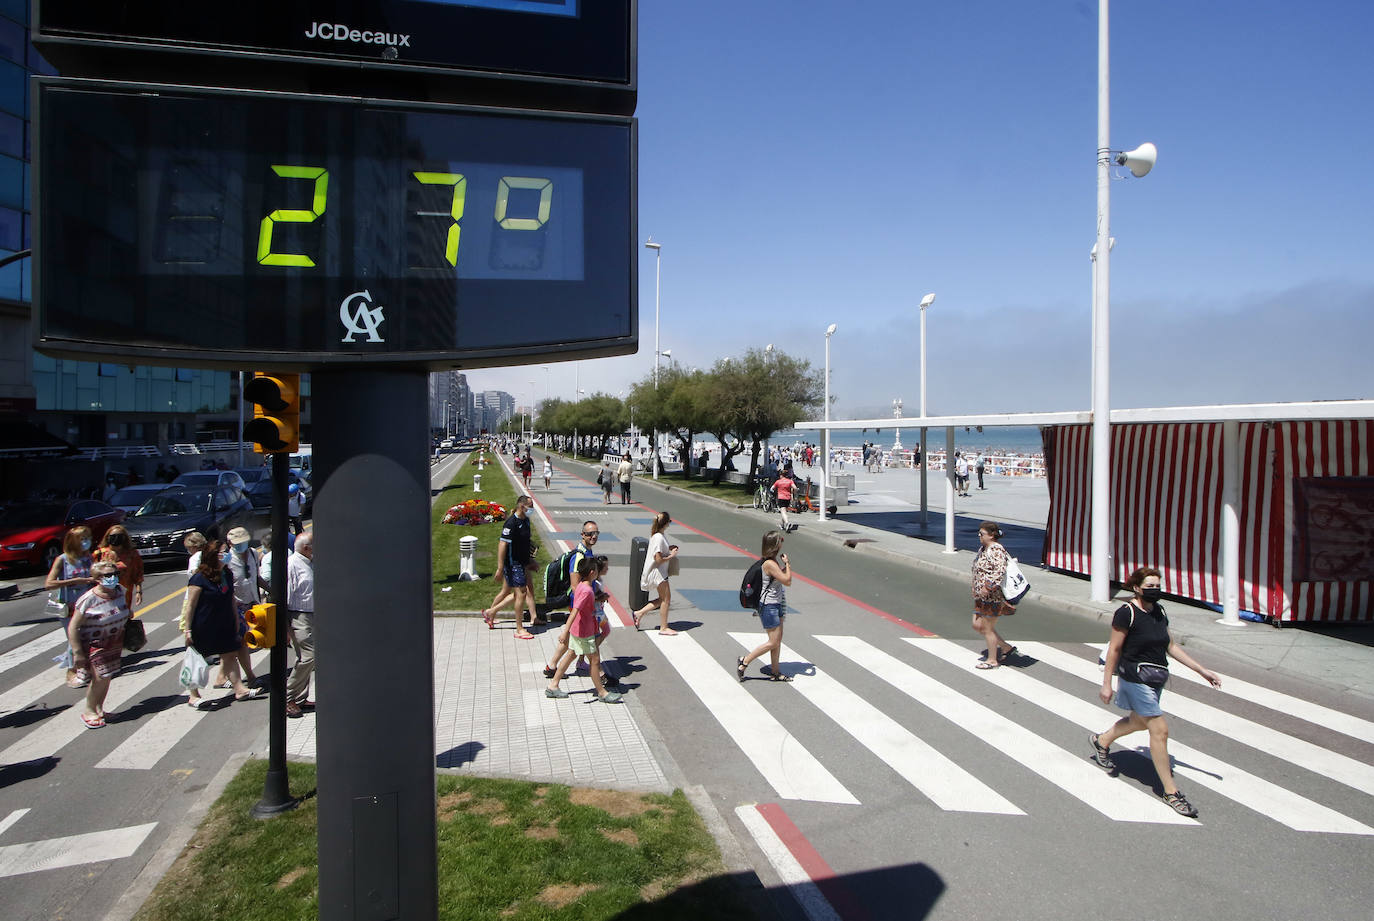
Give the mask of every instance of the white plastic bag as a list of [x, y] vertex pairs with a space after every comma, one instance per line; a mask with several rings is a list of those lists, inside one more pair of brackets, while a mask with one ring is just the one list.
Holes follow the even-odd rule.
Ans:
[[187, 646], [179, 678], [181, 685], [189, 689], [199, 689], [208, 685], [210, 666], [203, 656], [191, 646]]
[[60, 590], [55, 590], [48, 593], [44, 609], [46, 615], [60, 617], [64, 618], [68, 616], [68, 609], [66, 604], [61, 598], [61, 594]]
[[1009, 556], [1002, 585], [1002, 592], [1005, 599], [1009, 604], [1016, 605], [1023, 599], [1030, 589], [1030, 583], [1021, 570], [1015, 558]]

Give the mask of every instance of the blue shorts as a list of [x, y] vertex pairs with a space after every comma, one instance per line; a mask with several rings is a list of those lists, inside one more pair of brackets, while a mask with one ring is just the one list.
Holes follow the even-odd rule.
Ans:
[[759, 615], [761, 623], [765, 630], [770, 630], [779, 627], [782, 623], [786, 613], [785, 605], [773, 604], [762, 604], [759, 608]]
[[503, 571], [504, 577], [507, 584], [512, 587], [527, 587], [527, 571], [524, 566], [511, 566], [507, 565]]
[[1118, 677], [1116, 694], [1114, 700], [1115, 705], [1124, 710], [1132, 711], [1143, 717], [1153, 717], [1162, 715], [1159, 701], [1162, 695], [1163, 687], [1155, 687], [1141, 683], [1127, 681]]

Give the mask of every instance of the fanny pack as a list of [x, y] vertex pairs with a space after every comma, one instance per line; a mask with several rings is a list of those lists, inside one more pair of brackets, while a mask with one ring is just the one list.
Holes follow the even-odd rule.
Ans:
[[[1134, 663], [1135, 678], [1138, 682], [1155, 687], [1163, 687], [1169, 679], [1169, 671], [1167, 667], [1151, 663]], [[1124, 674], [1132, 667], [1130, 663], [1122, 663], [1121, 670]]]

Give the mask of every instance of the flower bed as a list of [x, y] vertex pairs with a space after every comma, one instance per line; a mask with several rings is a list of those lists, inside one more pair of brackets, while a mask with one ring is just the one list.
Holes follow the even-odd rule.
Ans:
[[450, 507], [441, 522], [463, 525], [472, 525], [503, 522], [507, 516], [505, 508], [499, 504], [479, 499], [472, 499]]

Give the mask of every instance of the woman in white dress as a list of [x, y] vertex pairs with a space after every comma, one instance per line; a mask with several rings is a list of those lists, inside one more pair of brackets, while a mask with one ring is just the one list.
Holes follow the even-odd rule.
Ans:
[[641, 579], [641, 588], [650, 595], [650, 602], [633, 614], [634, 625], [638, 631], [644, 615], [656, 607], [660, 613], [659, 635], [676, 635], [676, 631], [669, 626], [669, 612], [671, 600], [671, 591], [669, 581], [669, 567], [671, 562], [677, 558], [679, 547], [668, 543], [666, 531], [671, 521], [669, 513], [665, 511], [659, 513], [653, 521], [646, 560]]

